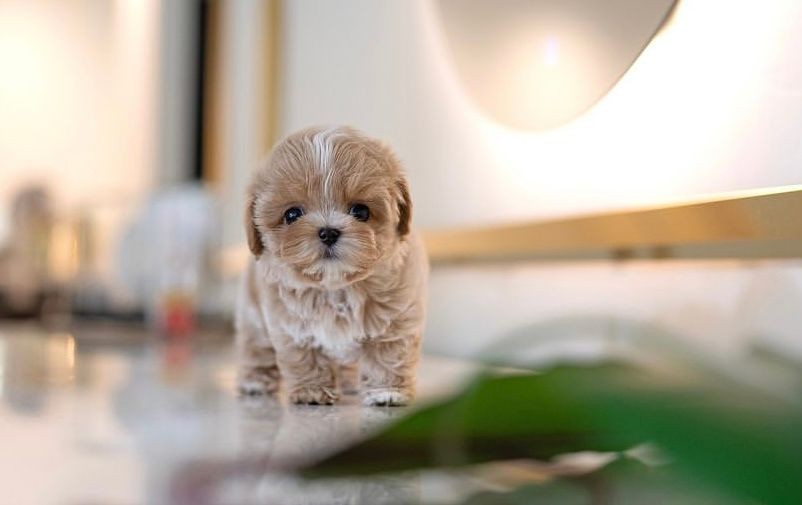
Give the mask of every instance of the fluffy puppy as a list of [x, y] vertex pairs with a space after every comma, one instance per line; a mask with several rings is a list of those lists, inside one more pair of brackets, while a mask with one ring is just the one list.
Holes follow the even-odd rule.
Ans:
[[247, 194], [245, 228], [252, 257], [245, 273], [237, 316], [238, 342], [240, 358], [239, 389], [245, 394], [276, 394], [281, 380], [290, 402], [308, 404], [333, 404], [341, 393], [359, 388], [365, 405], [403, 405], [412, 400], [424, 318], [425, 286], [429, 267], [421, 242], [411, 230], [412, 205], [408, 185], [397, 158], [387, 146], [349, 127], [310, 128], [288, 136], [275, 147], [267, 162], [255, 173]]

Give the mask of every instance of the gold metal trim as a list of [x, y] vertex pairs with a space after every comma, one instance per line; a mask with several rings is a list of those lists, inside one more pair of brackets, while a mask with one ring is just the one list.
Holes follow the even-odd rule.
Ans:
[[480, 228], [423, 232], [432, 262], [533, 260], [706, 258], [749, 259], [776, 258], [802, 258], [802, 186], [782, 187], [711, 198], [706, 200], [623, 212], [617, 212], [522, 224]]
[[267, 32], [263, 42], [263, 56], [267, 62], [263, 65], [264, 101], [263, 105], [264, 123], [263, 147], [265, 152], [269, 151], [278, 139], [280, 108], [280, 78], [282, 65], [282, 45], [283, 34], [282, 19], [284, 6], [281, 0], [269, 0], [263, 7], [264, 22]]

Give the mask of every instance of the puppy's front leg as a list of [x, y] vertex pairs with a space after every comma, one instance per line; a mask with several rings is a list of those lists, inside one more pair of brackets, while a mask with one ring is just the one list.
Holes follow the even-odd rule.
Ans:
[[414, 398], [415, 390], [415, 372], [419, 357], [420, 339], [415, 335], [410, 337], [387, 340], [370, 341], [364, 344], [361, 365], [361, 371], [363, 383], [362, 399], [365, 405], [386, 406], [400, 406], [408, 404]]
[[278, 365], [285, 383], [289, 402], [300, 404], [333, 404], [338, 398], [336, 391], [336, 377], [334, 363], [317, 348], [308, 345], [295, 343], [288, 335], [276, 339], [275, 348], [276, 348]]

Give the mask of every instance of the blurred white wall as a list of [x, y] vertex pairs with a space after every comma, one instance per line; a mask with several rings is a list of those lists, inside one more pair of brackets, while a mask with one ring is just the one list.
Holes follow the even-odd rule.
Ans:
[[[61, 214], [85, 210], [95, 222], [102, 268], [108, 269], [122, 220], [151, 184], [155, 168], [157, 93], [159, 1], [155, 0], [40, 0], [0, 0], [0, 192], [1, 212], [6, 211], [10, 197], [22, 186], [31, 183], [41, 183], [49, 189]], [[7, 217], [0, 215], [0, 223]]]
[[[429, 228], [556, 216], [662, 202], [707, 193], [802, 183], [802, 3], [795, 0], [681, 2], [671, 26], [655, 40], [620, 83], [588, 113], [561, 128], [541, 133], [516, 131], [485, 118], [465, 96], [449, 65], [428, 0], [342, 0], [337, 2], [295, 0], [284, 2], [281, 132], [319, 123], [350, 123], [392, 143], [405, 163], [412, 182], [417, 226]], [[697, 263], [655, 266], [575, 265], [523, 265], [492, 268], [452, 267], [433, 270], [428, 348], [453, 353], [470, 353], [514, 330], [566, 316], [601, 314], [620, 321], [631, 319], [668, 327], [699, 343], [710, 342], [743, 350], [745, 337], [756, 336], [799, 350], [794, 331], [802, 322], [795, 307], [802, 306], [799, 262], [759, 264], [738, 262], [725, 264]]]
[[244, 240], [242, 221], [244, 195], [251, 173], [269, 149], [267, 108], [264, 102], [268, 99], [266, 78], [270, 62], [265, 53], [267, 42], [271, 37], [270, 12], [263, 0], [228, 0], [222, 4], [223, 33], [221, 70], [223, 74], [219, 116], [221, 124], [223, 168], [225, 172], [222, 190], [224, 215], [223, 240], [224, 245], [239, 244]]
[[67, 2], [59, 0], [0, 0], [0, 154], [0, 196], [4, 199], [22, 183], [40, 179], [49, 186], [59, 200], [66, 204], [101, 203], [136, 195], [149, 184], [152, 176], [154, 135], [153, 128], [157, 35], [156, 0], [74, 0]]
[[8, 216], [3, 215], [14, 192], [30, 183], [43, 184], [51, 193], [59, 219], [63, 222], [80, 218], [93, 224], [95, 270], [102, 282], [116, 284], [118, 269], [118, 253], [122, 237], [142, 203], [153, 190], [186, 181], [191, 171], [194, 136], [193, 119], [197, 41], [197, 3], [188, 1], [139, 0], [0, 0], [0, 203], [0, 244]]
[[419, 225], [434, 227], [560, 215], [653, 203], [697, 194], [802, 183], [802, 32], [802, 3], [795, 0], [681, 2], [671, 26], [655, 40], [620, 83], [590, 112], [559, 129], [541, 133], [515, 131], [486, 119], [466, 97], [449, 66], [429, 0], [346, 0], [338, 2], [298, 0], [286, 2], [281, 127], [285, 133], [313, 123], [351, 123], [394, 143], [411, 176]]

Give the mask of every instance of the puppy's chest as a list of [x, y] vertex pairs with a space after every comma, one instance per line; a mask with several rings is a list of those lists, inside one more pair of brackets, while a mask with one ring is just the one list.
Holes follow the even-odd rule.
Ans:
[[329, 290], [280, 290], [280, 295], [288, 316], [285, 322], [285, 329], [297, 343], [318, 346], [331, 357], [343, 360], [354, 360], [358, 351], [364, 341], [379, 336], [386, 331], [392, 317], [389, 310], [377, 303], [366, 293], [353, 289]]

